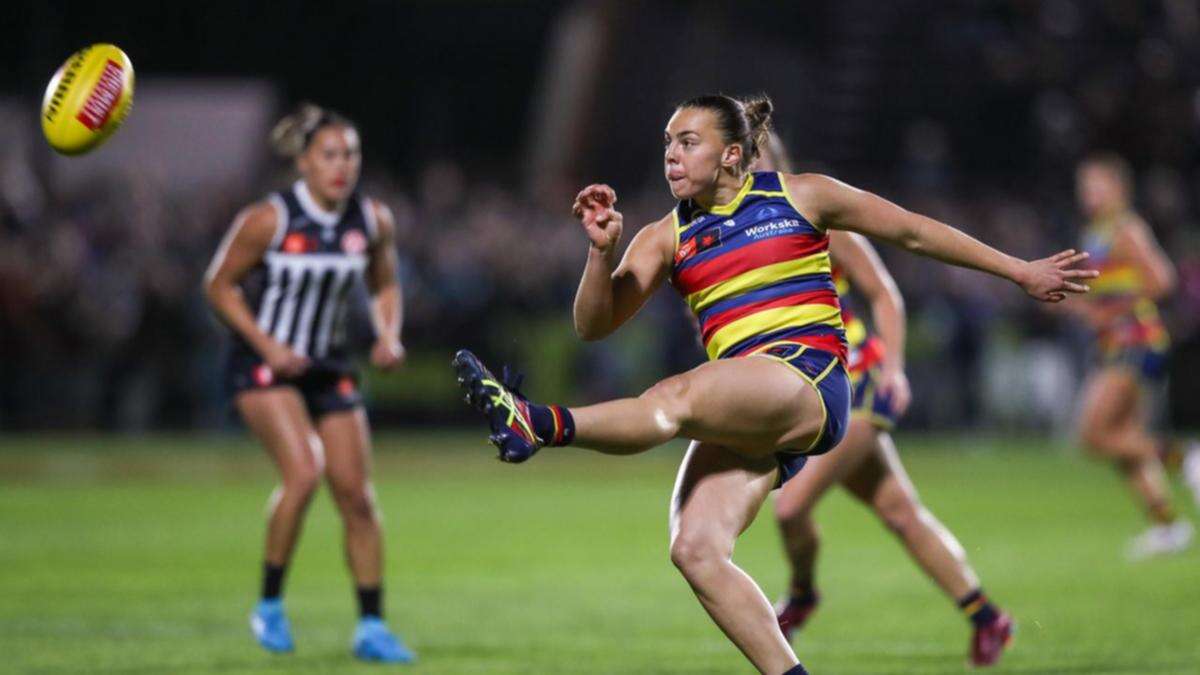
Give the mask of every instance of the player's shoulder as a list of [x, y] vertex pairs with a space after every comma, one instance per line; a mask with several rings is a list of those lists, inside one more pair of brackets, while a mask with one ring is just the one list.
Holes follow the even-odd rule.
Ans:
[[1138, 243], [1148, 241], [1154, 241], [1155, 237], [1152, 228], [1144, 218], [1135, 212], [1131, 211], [1118, 222], [1113, 235], [1115, 244], [1126, 243]]
[[359, 197], [361, 208], [365, 211], [364, 215], [372, 230], [372, 236], [375, 240], [381, 237], [390, 239], [394, 235], [395, 227], [395, 220], [393, 212], [383, 201], [364, 194]]
[[808, 172], [796, 174], [781, 173], [781, 183], [793, 199], [798, 199], [802, 197], [818, 197], [833, 190], [849, 187], [846, 183], [826, 174]]
[[281, 215], [278, 208], [270, 199], [266, 198], [248, 205], [241, 210], [235, 219], [240, 236], [256, 241], [268, 242], [272, 241], [281, 225]]

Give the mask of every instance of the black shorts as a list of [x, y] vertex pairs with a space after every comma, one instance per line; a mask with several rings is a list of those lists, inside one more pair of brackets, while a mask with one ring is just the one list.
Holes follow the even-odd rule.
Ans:
[[225, 379], [226, 391], [232, 401], [242, 392], [282, 387], [293, 387], [301, 395], [310, 416], [315, 419], [330, 413], [353, 410], [362, 406], [363, 402], [358, 383], [358, 374], [353, 369], [317, 361], [301, 376], [294, 378], [278, 378], [258, 355], [239, 345], [233, 348], [227, 360]]

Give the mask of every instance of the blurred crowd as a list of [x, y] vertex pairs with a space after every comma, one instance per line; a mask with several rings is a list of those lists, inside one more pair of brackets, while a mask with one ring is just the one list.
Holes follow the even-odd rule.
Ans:
[[[913, 96], [937, 96], [929, 87], [944, 87], [935, 106], [887, 96], [868, 102], [870, 113], [886, 121], [893, 148], [881, 150], [876, 161], [815, 164], [801, 152], [801, 167], [830, 171], [916, 211], [944, 220], [1018, 256], [1039, 257], [1077, 243], [1081, 219], [1073, 203], [1073, 167], [1090, 149], [1115, 149], [1129, 157], [1138, 172], [1138, 205], [1181, 271], [1181, 288], [1166, 307], [1175, 342], [1196, 353], [1200, 295], [1200, 15], [1193, 2], [970, 2], [974, 11], [950, 11], [909, 54], [877, 60], [878, 77], [926, 83]], [[238, 208], [290, 183], [287, 167], [275, 167], [252, 185], [212, 185], [189, 194], [177, 194], [163, 176], [131, 170], [68, 189], [18, 160], [0, 165], [0, 428], [218, 428], [229, 424], [220, 371], [225, 333], [206, 308], [199, 288], [204, 269]], [[468, 159], [431, 159], [403, 176], [376, 162], [364, 169], [363, 188], [395, 211], [405, 300], [405, 340], [414, 359], [442, 363], [452, 349], [466, 343], [515, 362], [531, 356], [517, 347], [534, 325], [552, 324], [551, 340], [569, 336], [570, 304], [586, 252], [586, 241], [569, 213], [570, 197], [511, 182], [505, 174], [479, 172]], [[1064, 416], [1044, 409], [1072, 394], [1085, 360], [1085, 337], [1060, 314], [1037, 306], [997, 280], [884, 249], [910, 310], [909, 368], [917, 399], [907, 424], [917, 427], [1001, 425], [1054, 427]], [[570, 349], [570, 400], [623, 392], [702, 358], [681, 303], [662, 292], [646, 310], [636, 349], [647, 366], [636, 373], [621, 367], [621, 352], [602, 344]], [[628, 231], [659, 217], [672, 206], [664, 184], [650, 181], [620, 196]], [[812, 132], [782, 111], [778, 124], [800, 149], [818, 147], [799, 138]], [[932, 58], [946, 68], [928, 77], [904, 68]], [[897, 14], [887, 36], [917, 30]], [[403, 404], [379, 399], [376, 405], [403, 416]]]

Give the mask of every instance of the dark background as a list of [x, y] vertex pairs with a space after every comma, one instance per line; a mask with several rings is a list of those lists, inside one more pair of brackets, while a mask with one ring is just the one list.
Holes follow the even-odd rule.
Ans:
[[[842, 2], [519, 2], [194, 3], [132, 10], [99, 4], [14, 2], [7, 7], [0, 77], [7, 126], [21, 136], [5, 145], [0, 242], [0, 428], [89, 428], [220, 427], [230, 423], [219, 379], [223, 335], [198, 296], [202, 270], [236, 209], [289, 182], [287, 165], [270, 157], [264, 138], [270, 122], [304, 99], [338, 109], [358, 122], [365, 142], [364, 188], [390, 204], [398, 216], [411, 367], [397, 377], [368, 376], [373, 413], [379, 423], [440, 424], [460, 419], [446, 362], [455, 347], [467, 345], [530, 370], [533, 391], [573, 403], [633, 391], [699, 358], [680, 304], [663, 292], [620, 338], [597, 345], [579, 345], [570, 333], [569, 306], [585, 248], [567, 209], [575, 189], [600, 179], [617, 187], [631, 229], [671, 208], [661, 177], [659, 135], [675, 102], [702, 92], [769, 93], [777, 103], [776, 125], [803, 169], [824, 171], [956, 225], [1019, 256], [1040, 256], [1077, 243], [1081, 219], [1073, 200], [1073, 166], [1091, 150], [1112, 149], [1128, 157], [1138, 174], [1138, 205], [1179, 267], [1182, 287], [1164, 307], [1178, 348], [1172, 366], [1172, 421], [1186, 427], [1196, 419], [1200, 261], [1196, 216], [1200, 184], [1200, 13], [1192, 1], [1098, 1]], [[1086, 335], [1000, 282], [884, 250], [910, 306], [910, 375], [917, 396], [908, 426], [1069, 430], [1073, 398], [1086, 363]], [[135, 61], [139, 97], [126, 128], [85, 161], [57, 159], [40, 141], [36, 109], [49, 76], [72, 51], [98, 40], [119, 44]], [[194, 101], [211, 87], [252, 94], [235, 105], [253, 133], [238, 141], [220, 113], [202, 128], [179, 126], [177, 137], [209, 133], [242, 149], [225, 180], [182, 178], [176, 166], [204, 161], [192, 146], [150, 145], [151, 127], [172, 136], [164, 101]]]

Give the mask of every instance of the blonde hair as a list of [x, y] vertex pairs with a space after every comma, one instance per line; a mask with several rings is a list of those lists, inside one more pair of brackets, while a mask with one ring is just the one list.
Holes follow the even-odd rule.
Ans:
[[270, 133], [270, 143], [275, 152], [283, 157], [295, 158], [305, 151], [318, 131], [324, 127], [337, 126], [356, 128], [353, 122], [338, 113], [309, 102], [302, 102], [295, 110], [278, 121]]

